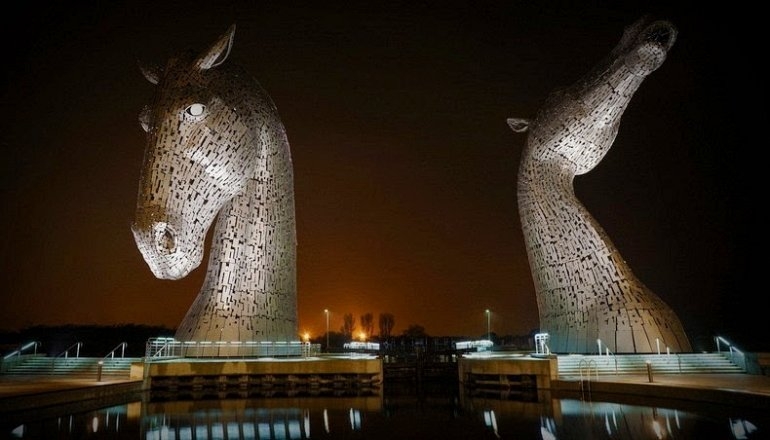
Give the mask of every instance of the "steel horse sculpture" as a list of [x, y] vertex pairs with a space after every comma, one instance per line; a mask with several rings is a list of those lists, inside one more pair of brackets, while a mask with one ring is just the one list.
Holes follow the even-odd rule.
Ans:
[[189, 52], [170, 58], [163, 69], [142, 68], [143, 76], [157, 86], [151, 106], [146, 106], [139, 119], [147, 137], [136, 211], [132, 229], [138, 249], [156, 278], [176, 280], [186, 276], [202, 262], [207, 231], [216, 218], [205, 281], [192, 305], [177, 330], [175, 338], [181, 341], [297, 341], [296, 268], [296, 241], [292, 163], [287, 135], [272, 99], [244, 69], [227, 61], [233, 42], [235, 29], [234, 25], [207, 49], [199, 53]]
[[620, 41], [606, 59], [574, 85], [550, 96], [534, 120], [512, 118], [507, 121], [515, 132], [529, 131], [518, 174], [518, 206], [538, 303], [541, 332], [548, 333], [550, 351], [557, 353], [587, 353], [610, 350], [615, 353], [690, 352], [691, 347], [682, 325], [672, 309], [635, 276], [603, 229], [574, 195], [573, 178], [591, 171], [606, 155], [614, 142], [622, 115], [634, 94], [647, 76], [662, 65], [677, 36], [677, 29], [668, 21], [653, 21], [644, 16], [626, 29]]

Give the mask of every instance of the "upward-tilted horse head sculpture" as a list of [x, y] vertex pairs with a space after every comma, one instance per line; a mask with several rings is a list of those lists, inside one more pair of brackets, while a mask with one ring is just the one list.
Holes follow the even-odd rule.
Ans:
[[518, 197], [519, 211], [539, 307], [541, 330], [550, 334], [553, 352], [592, 352], [603, 343], [614, 352], [653, 352], [663, 347], [678, 351], [690, 351], [691, 347], [677, 316], [663, 301], [636, 278], [605, 232], [575, 196], [573, 186], [574, 176], [590, 172], [605, 156], [616, 138], [621, 117], [632, 97], [646, 77], [662, 65], [677, 36], [676, 28], [668, 21], [654, 21], [645, 16], [626, 29], [620, 41], [606, 59], [574, 85], [551, 95], [534, 120], [510, 119], [509, 124], [515, 132], [529, 131], [526, 148], [522, 155], [518, 178]]
[[152, 103], [140, 114], [140, 123], [148, 135], [135, 219], [132, 229], [138, 248], [155, 276], [164, 279], [184, 278], [201, 263], [208, 229], [217, 218], [205, 283], [177, 331], [177, 339], [188, 341], [240, 341], [295, 340], [297, 335], [296, 289], [296, 242], [292, 166], [288, 140], [275, 106], [270, 97], [245, 70], [227, 61], [233, 42], [235, 29], [234, 25], [207, 49], [199, 53], [189, 52], [170, 58], [163, 69], [142, 69], [144, 76], [157, 87]]

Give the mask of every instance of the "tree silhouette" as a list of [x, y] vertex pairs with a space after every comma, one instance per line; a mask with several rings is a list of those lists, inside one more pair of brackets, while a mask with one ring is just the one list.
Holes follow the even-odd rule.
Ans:
[[353, 333], [355, 329], [355, 321], [352, 313], [345, 313], [343, 319], [343, 326], [341, 329], [341, 333], [348, 339], [352, 339]]
[[381, 313], [379, 316], [379, 334], [380, 338], [390, 338], [391, 334], [394, 327], [395, 321], [394, 315], [391, 313]]
[[373, 314], [370, 312], [368, 312], [363, 315], [361, 315], [360, 320], [361, 327], [362, 331], [367, 335], [365, 336], [369, 338], [374, 334], [374, 329]]

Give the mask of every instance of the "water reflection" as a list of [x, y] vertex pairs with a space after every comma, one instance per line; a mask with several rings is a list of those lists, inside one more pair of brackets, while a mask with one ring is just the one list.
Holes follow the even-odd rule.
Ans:
[[238, 439], [248, 440], [257, 439], [306, 439], [324, 437], [345, 436], [362, 430], [364, 415], [380, 413], [382, 406], [382, 398], [377, 396], [346, 398], [280, 398], [145, 402], [145, 412], [141, 418], [141, 439], [193, 439], [197, 440]]
[[8, 438], [31, 439], [138, 439], [147, 440], [358, 439], [398, 438], [487, 439], [507, 438], [549, 440], [554, 439], [689, 439], [693, 438], [748, 439], [770, 438], [770, 422], [767, 415], [748, 410], [729, 407], [662, 402], [610, 401], [594, 396], [553, 396], [548, 392], [540, 391], [526, 397], [464, 392], [448, 387], [392, 389], [381, 395], [358, 396], [182, 399], [156, 398], [148, 394], [135, 401], [104, 408], [54, 416], [29, 414], [2, 421], [3, 434]]

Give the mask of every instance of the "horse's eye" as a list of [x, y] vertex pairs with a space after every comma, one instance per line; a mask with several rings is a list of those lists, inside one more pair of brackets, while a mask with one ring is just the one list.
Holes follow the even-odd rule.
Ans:
[[196, 103], [189, 106], [185, 109], [185, 111], [188, 115], [193, 116], [195, 117], [200, 116], [204, 113], [205, 109], [205, 105], [198, 103]]

